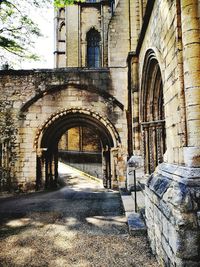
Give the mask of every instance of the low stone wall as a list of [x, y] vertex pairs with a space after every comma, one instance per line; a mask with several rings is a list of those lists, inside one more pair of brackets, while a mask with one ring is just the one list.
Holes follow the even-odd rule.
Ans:
[[59, 158], [65, 163], [75, 168], [98, 178], [102, 178], [102, 157], [101, 153], [89, 152], [84, 152], [68, 151], [60, 150], [59, 153]]
[[157, 169], [155, 173], [151, 175], [146, 185], [145, 191], [146, 195], [145, 200], [146, 208], [145, 212], [146, 218], [146, 222], [148, 229], [148, 235], [153, 253], [157, 255], [159, 262], [165, 266], [199, 266], [200, 258], [200, 168], [190, 168], [169, 164], [162, 163]]
[[100, 163], [69, 163], [65, 162], [69, 165], [75, 168], [92, 176], [102, 179], [102, 164]]

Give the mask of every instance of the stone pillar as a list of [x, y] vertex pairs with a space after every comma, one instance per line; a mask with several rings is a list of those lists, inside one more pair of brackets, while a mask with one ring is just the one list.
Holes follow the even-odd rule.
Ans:
[[112, 189], [117, 189], [118, 187], [118, 183], [116, 169], [117, 164], [118, 148], [111, 148], [110, 154], [111, 158], [110, 160], [111, 162], [111, 176], [112, 180], [111, 185], [112, 183]]
[[132, 92], [132, 101], [133, 105], [132, 112], [133, 133], [133, 154], [136, 155], [141, 154], [140, 147], [140, 135], [139, 116], [139, 88], [138, 69], [138, 58], [135, 56], [134, 55], [132, 62], [132, 82], [131, 80], [132, 86], [131, 90]]
[[181, 14], [182, 30], [183, 52], [184, 83], [185, 87], [186, 110], [187, 128], [187, 146], [184, 150], [184, 161], [187, 166], [196, 167], [200, 167], [200, 33], [199, 8], [199, 0], [181, 0]]
[[66, 7], [66, 40], [67, 46], [66, 51], [67, 63], [67, 67], [78, 67], [79, 65], [79, 52], [80, 54], [79, 47], [79, 10], [78, 5], [71, 5]]

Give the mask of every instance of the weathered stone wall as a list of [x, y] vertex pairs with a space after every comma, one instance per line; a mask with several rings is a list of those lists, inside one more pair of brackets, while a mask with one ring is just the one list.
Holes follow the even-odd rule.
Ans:
[[143, 1], [134, 0], [130, 0], [130, 15], [129, 13], [130, 19], [130, 31], [131, 49], [129, 50], [134, 51], [135, 51], [137, 46], [138, 38], [140, 32], [140, 28], [142, 23], [142, 14], [140, 9], [142, 8], [141, 6], [141, 2]]
[[101, 48], [103, 47], [101, 29], [101, 6], [97, 5], [99, 6], [94, 7], [90, 6], [91, 7], [85, 7], [84, 4], [81, 8], [81, 23], [80, 21], [81, 32], [80, 37], [81, 35], [81, 66], [85, 67], [86, 65], [87, 67], [87, 59], [86, 61], [87, 53], [87, 40], [86, 35], [88, 31], [92, 28], [93, 28], [99, 32], [101, 36]]
[[66, 8], [66, 66], [69, 67], [77, 67], [81, 65], [79, 65], [80, 59], [80, 30], [79, 32], [80, 24], [80, 15], [79, 6], [77, 5], [71, 5]]
[[159, 261], [168, 266], [199, 266], [200, 258], [200, 227], [199, 222], [200, 200], [200, 185], [199, 130], [200, 114], [199, 103], [200, 69], [199, 64], [200, 52], [200, 30], [198, 8], [198, 1], [194, 0], [186, 1], [178, 1], [156, 0], [145, 35], [139, 55], [139, 74], [140, 84], [143, 77], [143, 68], [146, 54], [149, 49], [153, 50], [159, 63], [161, 70], [163, 85], [165, 118], [166, 132], [166, 143], [167, 149], [164, 156], [164, 163], [158, 166], [155, 173], [150, 176], [146, 186], [146, 220], [148, 229], [148, 233], [152, 249], [158, 256]]
[[154, 174], [150, 178], [145, 189], [146, 196], [145, 203], [145, 210], [146, 220], [151, 247], [153, 251], [158, 257], [159, 262], [167, 266], [199, 266], [200, 259], [199, 254], [200, 249], [199, 212], [199, 195], [200, 190], [199, 181], [199, 169], [193, 168], [182, 167], [175, 165], [163, 163], [159, 166]]
[[58, 10], [56, 9], [54, 12], [54, 50], [55, 48], [54, 55], [54, 66], [57, 68], [61, 68], [66, 66], [66, 31], [65, 12], [65, 8], [62, 8]]
[[125, 0], [120, 0], [118, 3], [111, 20], [109, 25], [108, 38], [108, 55], [109, 53], [108, 63], [109, 67], [114, 67], [112, 66], [119, 67], [125, 67], [126, 65], [126, 60], [129, 50], [130, 52], [131, 47], [129, 27], [129, 2]]
[[[61, 42], [59, 39], [59, 27], [63, 20], [62, 13], [58, 11], [56, 14], [55, 22], [56, 42], [56, 50], [57, 52], [55, 58], [56, 67], [87, 67], [87, 61], [86, 59], [87, 55], [87, 44], [86, 35], [88, 31], [92, 28], [96, 29], [99, 33], [101, 37], [101, 41], [100, 44], [102, 67], [106, 67], [108, 64], [108, 26], [110, 21], [111, 15], [109, 2], [105, 2], [83, 3], [78, 3], [72, 6], [67, 6], [65, 9], [66, 15], [64, 21], [66, 25], [66, 33], [65, 42]], [[62, 49], [58, 47], [62, 45]], [[66, 52], [62, 53], [59, 52]]]
[[36, 152], [34, 143], [38, 130], [51, 115], [61, 110], [73, 107], [92, 110], [94, 112], [98, 112], [101, 116], [106, 118], [116, 127], [116, 131], [119, 133], [124, 151], [126, 151], [127, 144], [126, 143], [127, 137], [126, 126], [126, 115], [123, 109], [123, 105], [120, 101], [123, 97], [119, 100], [112, 96], [114, 92], [109, 70], [94, 71], [75, 69], [69, 69], [64, 71], [60, 70], [55, 71], [51, 70], [39, 71], [9, 71], [0, 73], [1, 79], [0, 90], [1, 94], [0, 101], [11, 101], [12, 116], [17, 134], [16, 133], [15, 149], [17, 156], [14, 171], [18, 183], [27, 185], [35, 183], [36, 171]]
[[167, 151], [165, 154], [165, 161], [172, 163], [183, 164], [183, 149], [185, 130], [184, 120], [182, 122], [182, 114], [183, 106], [181, 108], [180, 97], [183, 93], [182, 82], [182, 77], [180, 72], [181, 64], [179, 61], [179, 55], [181, 52], [178, 44], [179, 40], [178, 33], [179, 33], [177, 12], [176, 1], [156, 1], [154, 8], [141, 50], [139, 60], [139, 76], [142, 77], [143, 65], [146, 52], [151, 48], [154, 50], [161, 69], [163, 84], [165, 111], [165, 119], [166, 123], [167, 137], [174, 137], [172, 138], [167, 138]]

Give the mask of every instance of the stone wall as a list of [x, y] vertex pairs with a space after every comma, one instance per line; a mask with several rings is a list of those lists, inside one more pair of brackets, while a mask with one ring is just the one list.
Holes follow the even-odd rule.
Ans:
[[[199, 266], [200, 258], [200, 229], [199, 222], [200, 200], [200, 183], [199, 130], [200, 114], [199, 109], [200, 65], [199, 61], [200, 53], [199, 38], [200, 27], [199, 22], [198, 5], [199, 1], [194, 0], [188, 1], [178, 1], [156, 0], [153, 9], [144, 37], [139, 54], [139, 83], [141, 86], [144, 73], [145, 57], [150, 48], [155, 54], [155, 56], [161, 70], [163, 85], [165, 120], [166, 134], [166, 145], [167, 149], [164, 156], [164, 163], [160, 164], [148, 180], [145, 191], [146, 191], [146, 220], [151, 247], [161, 263], [166, 266]], [[143, 104], [140, 97], [140, 106]], [[142, 95], [141, 90], [138, 94]]]
[[126, 59], [131, 47], [130, 44], [129, 19], [129, 2], [124, 0], [120, 0], [118, 3], [111, 20], [109, 25], [108, 40], [108, 63], [109, 67], [125, 67], [127, 66], [126, 61]]
[[159, 166], [154, 174], [150, 178], [145, 189], [146, 196], [145, 203], [145, 213], [149, 239], [153, 253], [157, 255], [159, 262], [166, 266], [199, 266], [200, 258], [199, 251], [200, 251], [199, 208], [200, 198], [199, 169], [193, 168], [182, 167], [175, 165], [163, 163]]
[[178, 44], [179, 41], [178, 36], [179, 32], [176, 1], [155, 1], [154, 9], [152, 14], [142, 47], [139, 58], [139, 76], [142, 77], [143, 68], [143, 64], [146, 52], [151, 48], [154, 50], [161, 69], [163, 84], [165, 111], [165, 116], [167, 135], [174, 138], [167, 138], [167, 151], [165, 154], [165, 161], [172, 163], [183, 164], [183, 150], [185, 130], [185, 126], [182, 117], [182, 109], [180, 100], [180, 96], [183, 94], [181, 70], [181, 62], [179, 62], [179, 58], [181, 51]]
[[[112, 15], [109, 2], [105, 1], [100, 2], [86, 3], [78, 3], [74, 5], [66, 6], [65, 11], [66, 14], [63, 21], [63, 15], [61, 11], [65, 9], [60, 9], [56, 12], [55, 23], [55, 30], [56, 34], [55, 47], [56, 48], [55, 55], [55, 66], [60, 68], [61, 67], [87, 67], [87, 61], [86, 59], [87, 55], [87, 44], [86, 35], [89, 30], [93, 28], [97, 30], [101, 37], [100, 45], [101, 55], [101, 66], [105, 68], [108, 64], [108, 26]], [[66, 28], [66, 35], [62, 43], [59, 39], [60, 30], [60, 26], [64, 21]]]
[[[115, 93], [110, 76], [110, 70], [93, 71], [77, 69], [68, 69], [64, 71], [60, 70], [26, 71], [4, 71], [0, 72], [1, 79], [0, 90], [1, 93], [0, 102], [11, 101], [12, 116], [17, 134], [15, 144], [15, 149], [17, 156], [14, 168], [14, 173], [18, 183], [23, 185], [34, 184], [36, 175], [36, 154], [35, 143], [36, 135], [39, 129], [51, 115], [64, 109], [68, 109], [74, 107], [91, 110], [108, 119], [113, 124], [120, 136], [122, 146], [125, 152], [127, 146], [126, 139], [127, 132], [124, 126], [126, 123], [126, 115], [124, 111], [124, 107], [120, 100], [123, 100], [123, 96], [119, 100], [113, 96]], [[121, 170], [122, 177], [125, 170]]]
[[79, 30], [80, 26], [80, 14], [79, 7], [76, 5], [71, 5], [66, 8], [66, 65], [64, 66], [71, 67], [76, 67], [80, 66], [79, 60], [80, 54], [80, 38], [79, 34], [80, 34]]

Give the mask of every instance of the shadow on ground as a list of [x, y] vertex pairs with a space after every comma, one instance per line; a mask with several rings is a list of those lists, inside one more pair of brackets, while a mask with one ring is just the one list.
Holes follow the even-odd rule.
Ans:
[[1, 200], [0, 205], [0, 266], [14, 266], [18, 267], [27, 266], [50, 266], [54, 267], [61, 266], [69, 266], [86, 267], [93, 266], [98, 267], [111, 266], [158, 266], [151, 254], [145, 237], [141, 237], [133, 238], [128, 235], [127, 228], [119, 194], [115, 191], [103, 189], [101, 185], [95, 181], [88, 180], [88, 178], [74, 175], [73, 176], [67, 175], [62, 177], [66, 185], [58, 190], [50, 192], [43, 192], [8, 198]]

